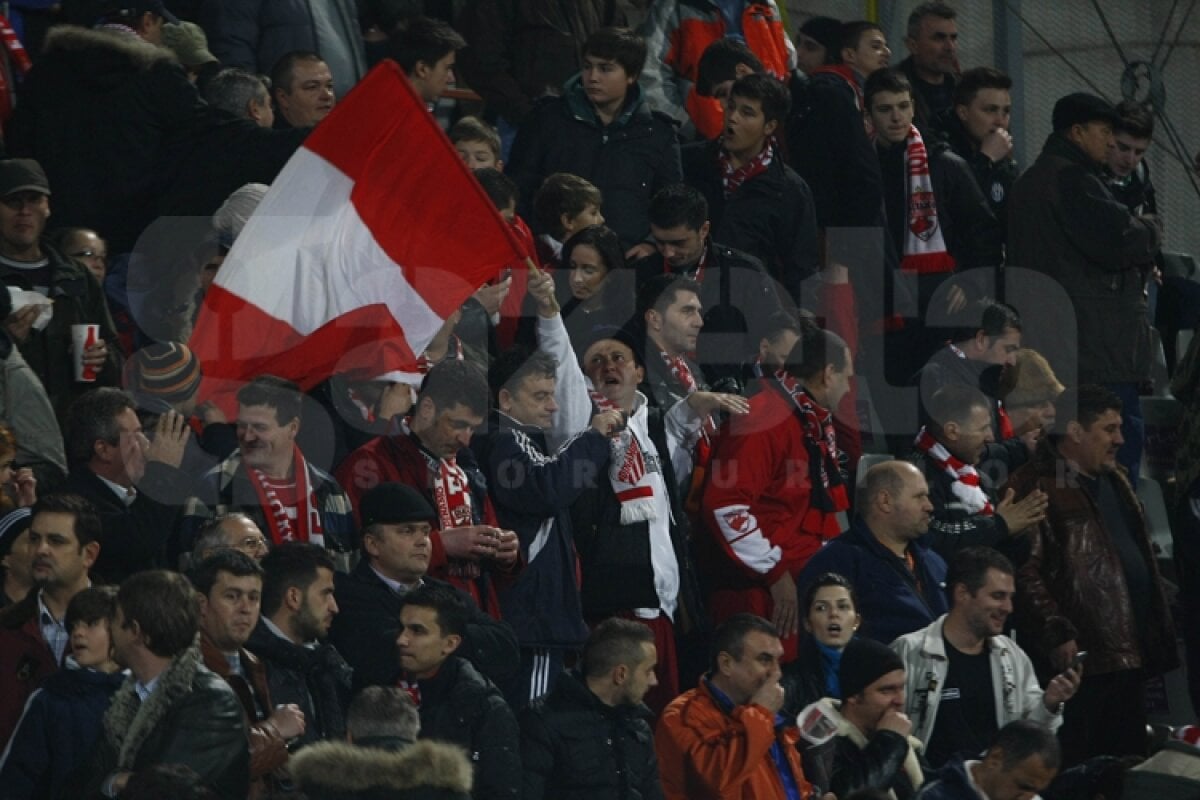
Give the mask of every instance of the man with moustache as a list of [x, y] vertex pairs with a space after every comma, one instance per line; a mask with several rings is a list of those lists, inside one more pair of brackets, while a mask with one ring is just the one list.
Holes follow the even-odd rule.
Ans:
[[1122, 442], [1120, 398], [1103, 387], [1086, 385], [1065, 391], [1056, 402], [1056, 427], [1040, 444], [1033, 460], [1015, 473], [1009, 483], [1018, 498], [1039, 489], [1048, 495], [1047, 517], [1032, 530], [1031, 555], [1018, 571], [1016, 631], [1042, 677], [1067, 669], [1080, 651], [1087, 651], [1086, 671], [1075, 702], [1068, 704], [1060, 733], [1065, 765], [1073, 765], [1095, 755], [1146, 754], [1145, 680], [1178, 666], [1175, 633], [1140, 503], [1116, 458]]
[[1082, 667], [1071, 667], [1052, 678], [1043, 691], [1027, 654], [1011, 639], [1003, 635], [1015, 592], [1012, 562], [989, 547], [970, 547], [959, 551], [952, 562], [947, 580], [952, 606], [949, 612], [927, 627], [901, 637], [891, 645], [905, 663], [907, 679], [906, 710], [914, 725], [913, 734], [925, 744], [926, 761], [938, 768], [958, 755], [969, 759], [983, 751], [999, 730], [1013, 720], [1029, 719], [1055, 730], [1061, 725], [1063, 707], [1078, 688]]

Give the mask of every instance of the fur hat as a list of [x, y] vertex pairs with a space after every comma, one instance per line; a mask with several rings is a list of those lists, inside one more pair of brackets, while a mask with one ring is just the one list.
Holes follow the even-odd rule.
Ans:
[[1054, 401], [1066, 388], [1059, 382], [1049, 364], [1041, 354], [1031, 349], [1024, 348], [1015, 353], [1015, 363], [1003, 371], [998, 390], [999, 397], [1007, 407], [1033, 406], [1049, 401]]

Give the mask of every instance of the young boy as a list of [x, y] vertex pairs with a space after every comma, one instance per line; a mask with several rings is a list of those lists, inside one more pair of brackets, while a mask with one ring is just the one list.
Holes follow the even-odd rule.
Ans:
[[647, 57], [645, 41], [626, 28], [604, 28], [590, 35], [583, 46], [583, 71], [564, 85], [563, 96], [541, 100], [521, 125], [511, 151], [507, 170], [520, 188], [527, 205], [548, 175], [560, 172], [575, 174], [593, 183], [604, 195], [603, 213], [609, 226], [617, 233], [630, 259], [654, 252], [648, 240], [648, 208], [655, 191], [682, 179], [675, 126], [667, 116], [649, 110], [637, 81]]
[[108, 620], [115, 611], [116, 586], [92, 586], [76, 594], [69, 603], [65, 616], [65, 625], [70, 634], [70, 651], [65, 668], [53, 674], [30, 698], [0, 764], [0, 786], [5, 787], [4, 797], [29, 798], [75, 796], [68, 787], [76, 786], [80, 776], [73, 774], [86, 767], [93, 745], [102, 733], [102, 719], [112, 696], [125, 679], [114, 659]]
[[503, 171], [504, 162], [501, 158], [501, 142], [499, 134], [496, 129], [479, 118], [472, 116], [467, 116], [462, 118], [450, 128], [449, 137], [460, 157], [470, 170], [476, 170], [488, 168]]
[[739, 78], [731, 87], [725, 111], [725, 125], [720, 139], [687, 146], [682, 153], [686, 182], [700, 190], [707, 200], [713, 241], [755, 256], [799, 304], [802, 281], [818, 270], [816, 219], [811, 192], [803, 179], [784, 163], [776, 137], [790, 109], [789, 93], [781, 82], [764, 74], [752, 74]]
[[543, 264], [555, 268], [559, 266], [562, 246], [571, 236], [589, 226], [604, 224], [605, 220], [600, 210], [602, 203], [602, 194], [591, 182], [568, 173], [557, 173], [548, 176], [533, 198], [533, 220], [536, 227], [541, 233], [537, 240], [538, 254]]

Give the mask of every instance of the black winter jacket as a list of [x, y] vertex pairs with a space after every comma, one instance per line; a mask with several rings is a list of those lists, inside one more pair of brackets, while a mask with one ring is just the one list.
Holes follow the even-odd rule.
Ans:
[[98, 791], [107, 777], [117, 770], [140, 771], [159, 764], [181, 764], [191, 768], [223, 800], [243, 800], [249, 788], [249, 750], [243, 709], [235, 693], [224, 680], [203, 666], [198, 644], [174, 658], [147, 699], [139, 704], [132, 675], [116, 693], [104, 718], [104, 733], [93, 756], [90, 773], [90, 796], [100, 798]]
[[[204, 112], [204, 105], [170, 50], [116, 33], [61, 25], [48, 34], [44, 54], [26, 80], [20, 105], [6, 131], [10, 155], [36, 158], [45, 168], [53, 194], [54, 225], [94, 227], [110, 241], [110, 253], [129, 252], [141, 231], [152, 221], [158, 197], [175, 176], [177, 163], [174, 136], [196, 124]], [[64, 124], [64, 120], [80, 120], [78, 124]]]
[[[53, 317], [44, 330], [31, 329], [26, 340], [18, 345], [20, 353], [40, 380], [58, 419], [62, 420], [71, 402], [86, 391], [96, 386], [119, 386], [121, 358], [116, 332], [100, 286], [86, 269], [43, 241], [40, 246], [50, 265], [49, 297], [54, 303]], [[73, 370], [71, 326], [85, 323], [98, 324], [100, 336], [108, 345], [108, 359], [93, 383], [75, 382]], [[21, 270], [0, 265], [0, 280], [6, 285], [28, 290], [33, 288]], [[55, 188], [54, 218], [57, 219], [58, 192]]]
[[593, 183], [603, 194], [602, 210], [607, 225], [619, 235], [622, 246], [627, 248], [648, 238], [648, 211], [651, 198], [660, 189], [683, 179], [674, 123], [667, 116], [649, 110], [636, 83], [631, 89], [624, 111], [609, 125], [601, 125], [584, 93], [578, 76], [565, 85], [563, 97], [545, 99], [535, 106], [522, 125], [513, 144], [506, 172], [520, 188], [522, 216], [530, 220], [534, 194], [548, 175], [558, 172], [573, 173]]
[[420, 717], [421, 721], [420, 738], [444, 741], [464, 747], [475, 768], [474, 800], [503, 800], [521, 797], [521, 764], [519, 754], [519, 731], [516, 718], [497, 687], [485, 678], [465, 659], [452, 655], [432, 679], [418, 681], [421, 695]]
[[[335, 573], [335, 593], [339, 609], [329, 632], [329, 641], [353, 669], [353, 687], [356, 692], [368, 686], [392, 685], [400, 669], [396, 651], [396, 640], [399, 634], [399, 615], [404, 603], [403, 597], [394, 592], [372, 569], [367, 558], [363, 557], [349, 574]], [[469, 611], [466, 635], [458, 653], [470, 661], [496, 682], [509, 682], [519, 670], [519, 655], [516, 637], [508, 623], [494, 619], [479, 609], [469, 595], [445, 582], [425, 576], [423, 583], [443, 587], [456, 593]]]
[[341, 739], [345, 737], [345, 713], [351, 697], [352, 670], [333, 645], [323, 641], [312, 649], [295, 644], [276, 635], [260, 620], [245, 647], [266, 665], [270, 695], [275, 704], [297, 704], [305, 715], [306, 729], [299, 742], [305, 744], [324, 739]]
[[651, 714], [644, 706], [608, 706], [590, 691], [580, 674], [573, 672], [562, 677], [551, 692], [535, 701], [521, 715], [521, 744], [524, 773], [524, 800], [646, 800], [663, 797], [650, 724]]
[[704, 142], [688, 145], [682, 152], [685, 181], [704, 194], [708, 203], [713, 239], [759, 259], [773, 278], [783, 285], [796, 303], [800, 303], [801, 283], [820, 269], [815, 208], [811, 191], [803, 179], [785, 163], [778, 153], [764, 172], [744, 182], [735, 193], [726, 198], [718, 158], [720, 142]]
[[[1031, 296], [1012, 299], [1027, 320], [1052, 319], [1059, 336], [1040, 340], [1043, 353], [1065, 383], [1136, 383], [1147, 379], [1153, 362], [1145, 289], [1147, 272], [1160, 245], [1161, 229], [1151, 218], [1134, 216], [1108, 191], [1100, 166], [1061, 134], [1051, 134], [1038, 160], [1014, 183], [1009, 208], [1008, 265], [1039, 272], [1057, 284], [1054, 292], [1040, 285]], [[1077, 342], [1062, 333], [1064, 295], [1073, 303]]]
[[897, 800], [910, 800], [919, 788], [913, 785], [903, 766], [910, 745], [906, 737], [892, 731], [880, 730], [873, 734], [863, 750], [850, 737], [842, 735], [836, 737], [832, 755], [833, 763], [829, 789], [838, 797], [848, 797], [859, 790], [874, 789], [885, 793], [891, 790]]

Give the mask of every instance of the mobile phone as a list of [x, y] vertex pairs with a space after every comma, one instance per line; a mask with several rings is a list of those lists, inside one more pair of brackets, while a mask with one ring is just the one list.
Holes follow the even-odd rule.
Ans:
[[1070, 669], [1077, 669], [1081, 666], [1088, 656], [1088, 651], [1077, 651], [1070, 665]]

